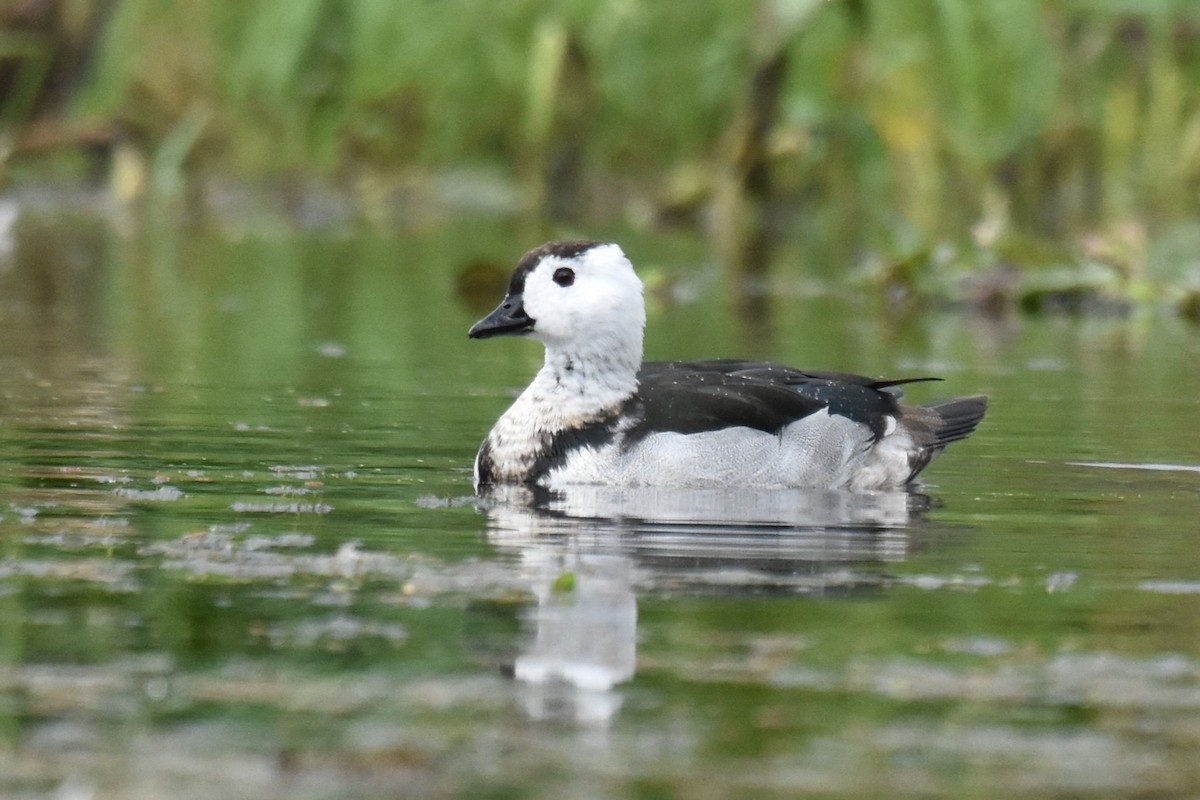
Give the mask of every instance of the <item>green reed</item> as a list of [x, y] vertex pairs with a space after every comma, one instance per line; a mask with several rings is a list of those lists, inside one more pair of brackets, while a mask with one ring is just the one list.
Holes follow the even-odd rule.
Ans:
[[[1099, 262], [1126, 291], [1155, 269], [1190, 273], [1187, 264], [1155, 267], [1147, 240], [1190, 224], [1200, 210], [1200, 7], [1188, 0], [770, 0], [673, 4], [622, 0], [564, 1], [292, 0], [280, 3], [119, 0], [106, 23], [89, 80], [75, 99], [76, 116], [115, 119], [149, 153], [181, 138], [191, 146], [174, 158], [191, 174], [313, 174], [357, 188], [390, 176], [467, 164], [497, 167], [525, 185], [539, 210], [564, 193], [603, 199], [598, 208], [628, 207], [628, 195], [687, 215], [711, 201], [740, 146], [737, 134], [757, 67], [782, 53], [787, 62], [774, 117], [763, 139], [773, 204], [784, 210], [785, 237], [802, 237], [835, 259], [867, 253], [865, 276], [881, 283], [943, 274], [938, 248], [954, 247], [952, 260], [968, 271], [1010, 260], [1025, 266], [1052, 251], [1065, 263]], [[570, 207], [593, 217], [596, 204]]]

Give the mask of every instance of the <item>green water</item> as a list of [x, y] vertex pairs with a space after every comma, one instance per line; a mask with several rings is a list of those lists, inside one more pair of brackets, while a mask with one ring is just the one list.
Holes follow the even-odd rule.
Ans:
[[766, 318], [740, 322], [722, 303], [717, 278], [697, 241], [624, 237], [633, 256], [655, 280], [647, 339], [651, 357], [748, 356], [885, 375], [942, 374], [944, 384], [913, 387], [913, 399], [984, 391], [993, 407], [980, 432], [936, 461], [919, 496], [623, 497], [582, 493], [544, 515], [504, 502], [479, 509], [470, 499], [470, 464], [480, 437], [540, 362], [536, 344], [517, 341], [468, 342], [464, 331], [481, 313], [456, 292], [457, 269], [477, 257], [513, 260], [531, 243], [498, 223], [465, 223], [424, 233], [228, 240], [214, 234], [121, 234], [92, 223], [26, 224], [0, 263], [0, 797], [223, 798], [513, 797], [680, 798], [822, 796], [1093, 797], [1200, 793], [1200, 514], [1200, 331], [1150, 308], [1129, 317], [983, 318], [942, 308], [896, 316], [863, 299], [780, 282]]

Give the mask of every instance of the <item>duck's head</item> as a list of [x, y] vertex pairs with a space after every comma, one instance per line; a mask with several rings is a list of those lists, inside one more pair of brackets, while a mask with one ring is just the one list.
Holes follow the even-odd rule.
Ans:
[[548, 348], [591, 349], [607, 347], [635, 347], [639, 358], [645, 319], [643, 287], [630, 262], [617, 244], [590, 241], [549, 242], [525, 254], [514, 271], [505, 298], [495, 310], [470, 328], [469, 337], [478, 339], [501, 335], [526, 335], [543, 342]]

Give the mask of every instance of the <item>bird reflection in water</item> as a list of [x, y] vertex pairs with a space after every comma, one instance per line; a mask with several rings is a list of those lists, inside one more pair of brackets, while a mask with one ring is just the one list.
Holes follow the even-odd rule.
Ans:
[[638, 594], [848, 594], [879, 589], [883, 564], [906, 558], [910, 521], [929, 505], [929, 497], [909, 491], [858, 493], [818, 490], [711, 490], [583, 486], [550, 493], [519, 487], [498, 487], [480, 499], [479, 508], [487, 515], [487, 539], [500, 550], [516, 556], [521, 574], [536, 601], [524, 620], [527, 634], [512, 665], [524, 709], [531, 717], [603, 726], [613, 719], [623, 701], [617, 687], [635, 676]]

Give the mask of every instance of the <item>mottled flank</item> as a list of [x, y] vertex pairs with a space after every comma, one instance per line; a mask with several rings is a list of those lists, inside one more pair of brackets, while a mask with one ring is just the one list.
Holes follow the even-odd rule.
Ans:
[[621, 418], [621, 413], [614, 413], [609, 416], [573, 427], [540, 433], [532, 447], [523, 450], [519, 457], [503, 467], [498, 466], [491, 455], [489, 441], [485, 440], [479, 455], [479, 481], [481, 485], [496, 483], [513, 483], [540, 484], [555, 470], [563, 467], [570, 455], [585, 448], [596, 450], [612, 445], [616, 442]]

